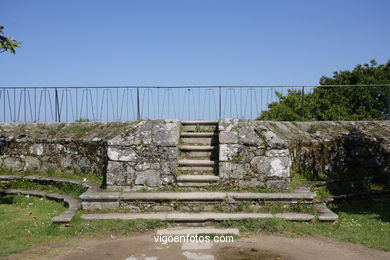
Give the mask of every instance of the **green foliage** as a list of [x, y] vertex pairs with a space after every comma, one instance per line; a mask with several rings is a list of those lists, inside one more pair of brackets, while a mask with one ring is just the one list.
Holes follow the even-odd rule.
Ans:
[[[358, 65], [351, 71], [346, 70], [334, 72], [333, 77], [322, 76], [320, 80], [320, 87], [315, 88], [312, 93], [308, 93], [304, 95], [304, 120], [382, 120], [389, 116], [390, 111], [387, 111], [387, 103], [388, 87], [384, 86], [353, 86], [331, 87], [335, 85], [371, 85], [390, 84], [390, 60], [385, 64], [378, 65], [375, 60], [371, 60], [370, 64]], [[301, 106], [302, 92], [299, 90], [288, 90], [288, 94], [284, 96], [280, 93], [276, 92], [279, 101], [269, 104], [269, 110], [262, 112], [257, 119], [262, 120], [291, 121], [297, 121], [302, 120], [301, 115]]]
[[9, 51], [13, 54], [15, 54], [15, 48], [19, 47], [20, 43], [21, 45], [22, 43], [15, 40], [11, 37], [7, 37], [3, 36], [3, 32], [4, 28], [3, 26], [0, 26], [0, 53], [7, 52], [5, 51]]
[[231, 160], [233, 163], [241, 163], [243, 159], [243, 156], [241, 155], [234, 155]]

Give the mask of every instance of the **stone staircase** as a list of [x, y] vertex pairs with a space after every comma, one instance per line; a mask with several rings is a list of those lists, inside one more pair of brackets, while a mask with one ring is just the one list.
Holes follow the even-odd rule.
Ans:
[[219, 150], [218, 145], [218, 121], [182, 121], [179, 150], [180, 152], [178, 163], [177, 185], [180, 187], [202, 187], [212, 185], [219, 181], [218, 172], [218, 154]]
[[337, 221], [338, 217], [324, 205], [316, 205], [315, 200], [315, 193], [311, 192], [309, 187], [298, 185], [295, 192], [278, 193], [234, 192], [224, 191], [222, 185], [218, 191], [212, 191], [220, 182], [220, 178], [218, 173], [219, 143], [218, 121], [181, 121], [178, 163], [176, 182], [178, 187], [183, 187], [180, 192], [176, 191], [126, 192], [110, 192], [106, 191], [94, 192], [86, 192], [80, 196], [82, 208], [87, 212], [80, 217], [87, 219], [157, 219], [176, 223], [195, 224], [218, 221], [237, 220], [252, 218], [260, 219], [265, 218], [279, 218], [294, 221], [310, 221], [316, 219], [320, 221]]

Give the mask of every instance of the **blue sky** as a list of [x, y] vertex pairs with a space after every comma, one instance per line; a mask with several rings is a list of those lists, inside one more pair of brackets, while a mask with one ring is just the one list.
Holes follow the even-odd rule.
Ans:
[[331, 75], [333, 71], [341, 69], [352, 69], [356, 64], [365, 63], [374, 58], [380, 63], [385, 63], [390, 57], [390, 1], [369, 0], [283, 1], [216, 0], [142, 1], [87, 1], [20, 0], [1, 2], [0, 24], [5, 26], [5, 35], [12, 36], [24, 43], [15, 55], [0, 53], [0, 86], [94, 86], [117, 85], [305, 85], [317, 84], [321, 75]]

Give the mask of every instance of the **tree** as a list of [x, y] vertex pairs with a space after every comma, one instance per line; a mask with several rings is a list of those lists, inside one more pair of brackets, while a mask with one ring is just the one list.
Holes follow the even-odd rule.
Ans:
[[[389, 95], [389, 87], [383, 86], [352, 86], [355, 85], [371, 85], [390, 84], [390, 59], [386, 64], [378, 65], [375, 60], [371, 60], [370, 64], [358, 65], [351, 71], [346, 70], [334, 72], [333, 77], [322, 76], [320, 80], [320, 86], [314, 89], [312, 93], [304, 94], [304, 120], [377, 120], [384, 119], [389, 116], [387, 96]], [[277, 95], [279, 100], [268, 105], [269, 110], [262, 112], [257, 119], [264, 120], [269, 120], [290, 121], [301, 120], [301, 101], [302, 95], [301, 91], [289, 91], [285, 97], [279, 93]], [[333, 85], [351, 85], [337, 87]]]
[[11, 37], [7, 37], [3, 36], [3, 31], [4, 27], [2, 26], [0, 26], [0, 53], [7, 52], [5, 51], [9, 51], [14, 54], [15, 54], [15, 48], [20, 47], [18, 46], [22, 43], [15, 40]]

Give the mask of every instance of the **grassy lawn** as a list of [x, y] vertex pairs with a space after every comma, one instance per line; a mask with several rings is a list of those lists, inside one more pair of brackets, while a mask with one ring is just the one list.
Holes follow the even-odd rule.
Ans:
[[6, 256], [10, 254], [20, 252], [29, 248], [35, 244], [47, 242], [57, 239], [79, 236], [87, 236], [100, 237], [108, 234], [125, 235], [135, 231], [144, 231], [168, 225], [161, 221], [152, 220], [142, 221], [94, 220], [82, 220], [79, 213], [68, 227], [51, 223], [51, 218], [67, 209], [61, 204], [53, 201], [32, 197], [18, 195], [16, 196], [0, 196], [0, 256]]
[[[144, 231], [167, 226], [165, 222], [153, 220], [146, 221], [96, 220], [84, 220], [80, 218], [81, 212], [77, 215], [69, 226], [53, 224], [51, 222], [52, 217], [61, 213], [65, 208], [62, 204], [44, 199], [19, 195], [11, 196], [0, 196], [0, 256], [6, 256], [10, 254], [20, 252], [29, 248], [34, 244], [47, 242], [55, 240], [79, 236], [87, 236], [100, 237], [110, 234], [121, 236], [137, 231]], [[329, 237], [349, 242], [361, 243], [369, 247], [390, 251], [390, 198], [384, 198], [376, 201], [369, 200], [345, 203], [332, 209], [341, 217], [339, 224], [325, 223], [306, 223], [290, 222], [277, 219], [230, 221], [219, 223], [218, 227], [237, 227], [243, 232], [255, 233], [259, 232], [278, 233], [290, 236], [308, 235]]]
[[338, 214], [340, 218], [340, 222], [336, 224], [330, 223], [308, 223], [290, 222], [278, 219], [255, 220], [251, 219], [240, 221], [228, 221], [219, 224], [219, 226], [226, 227], [236, 227], [245, 232], [255, 233], [260, 232], [279, 233], [291, 236], [302, 235], [324, 236], [337, 239], [348, 242], [360, 243], [369, 247], [390, 251], [390, 197], [375, 200], [371, 200], [346, 202], [331, 209]]

